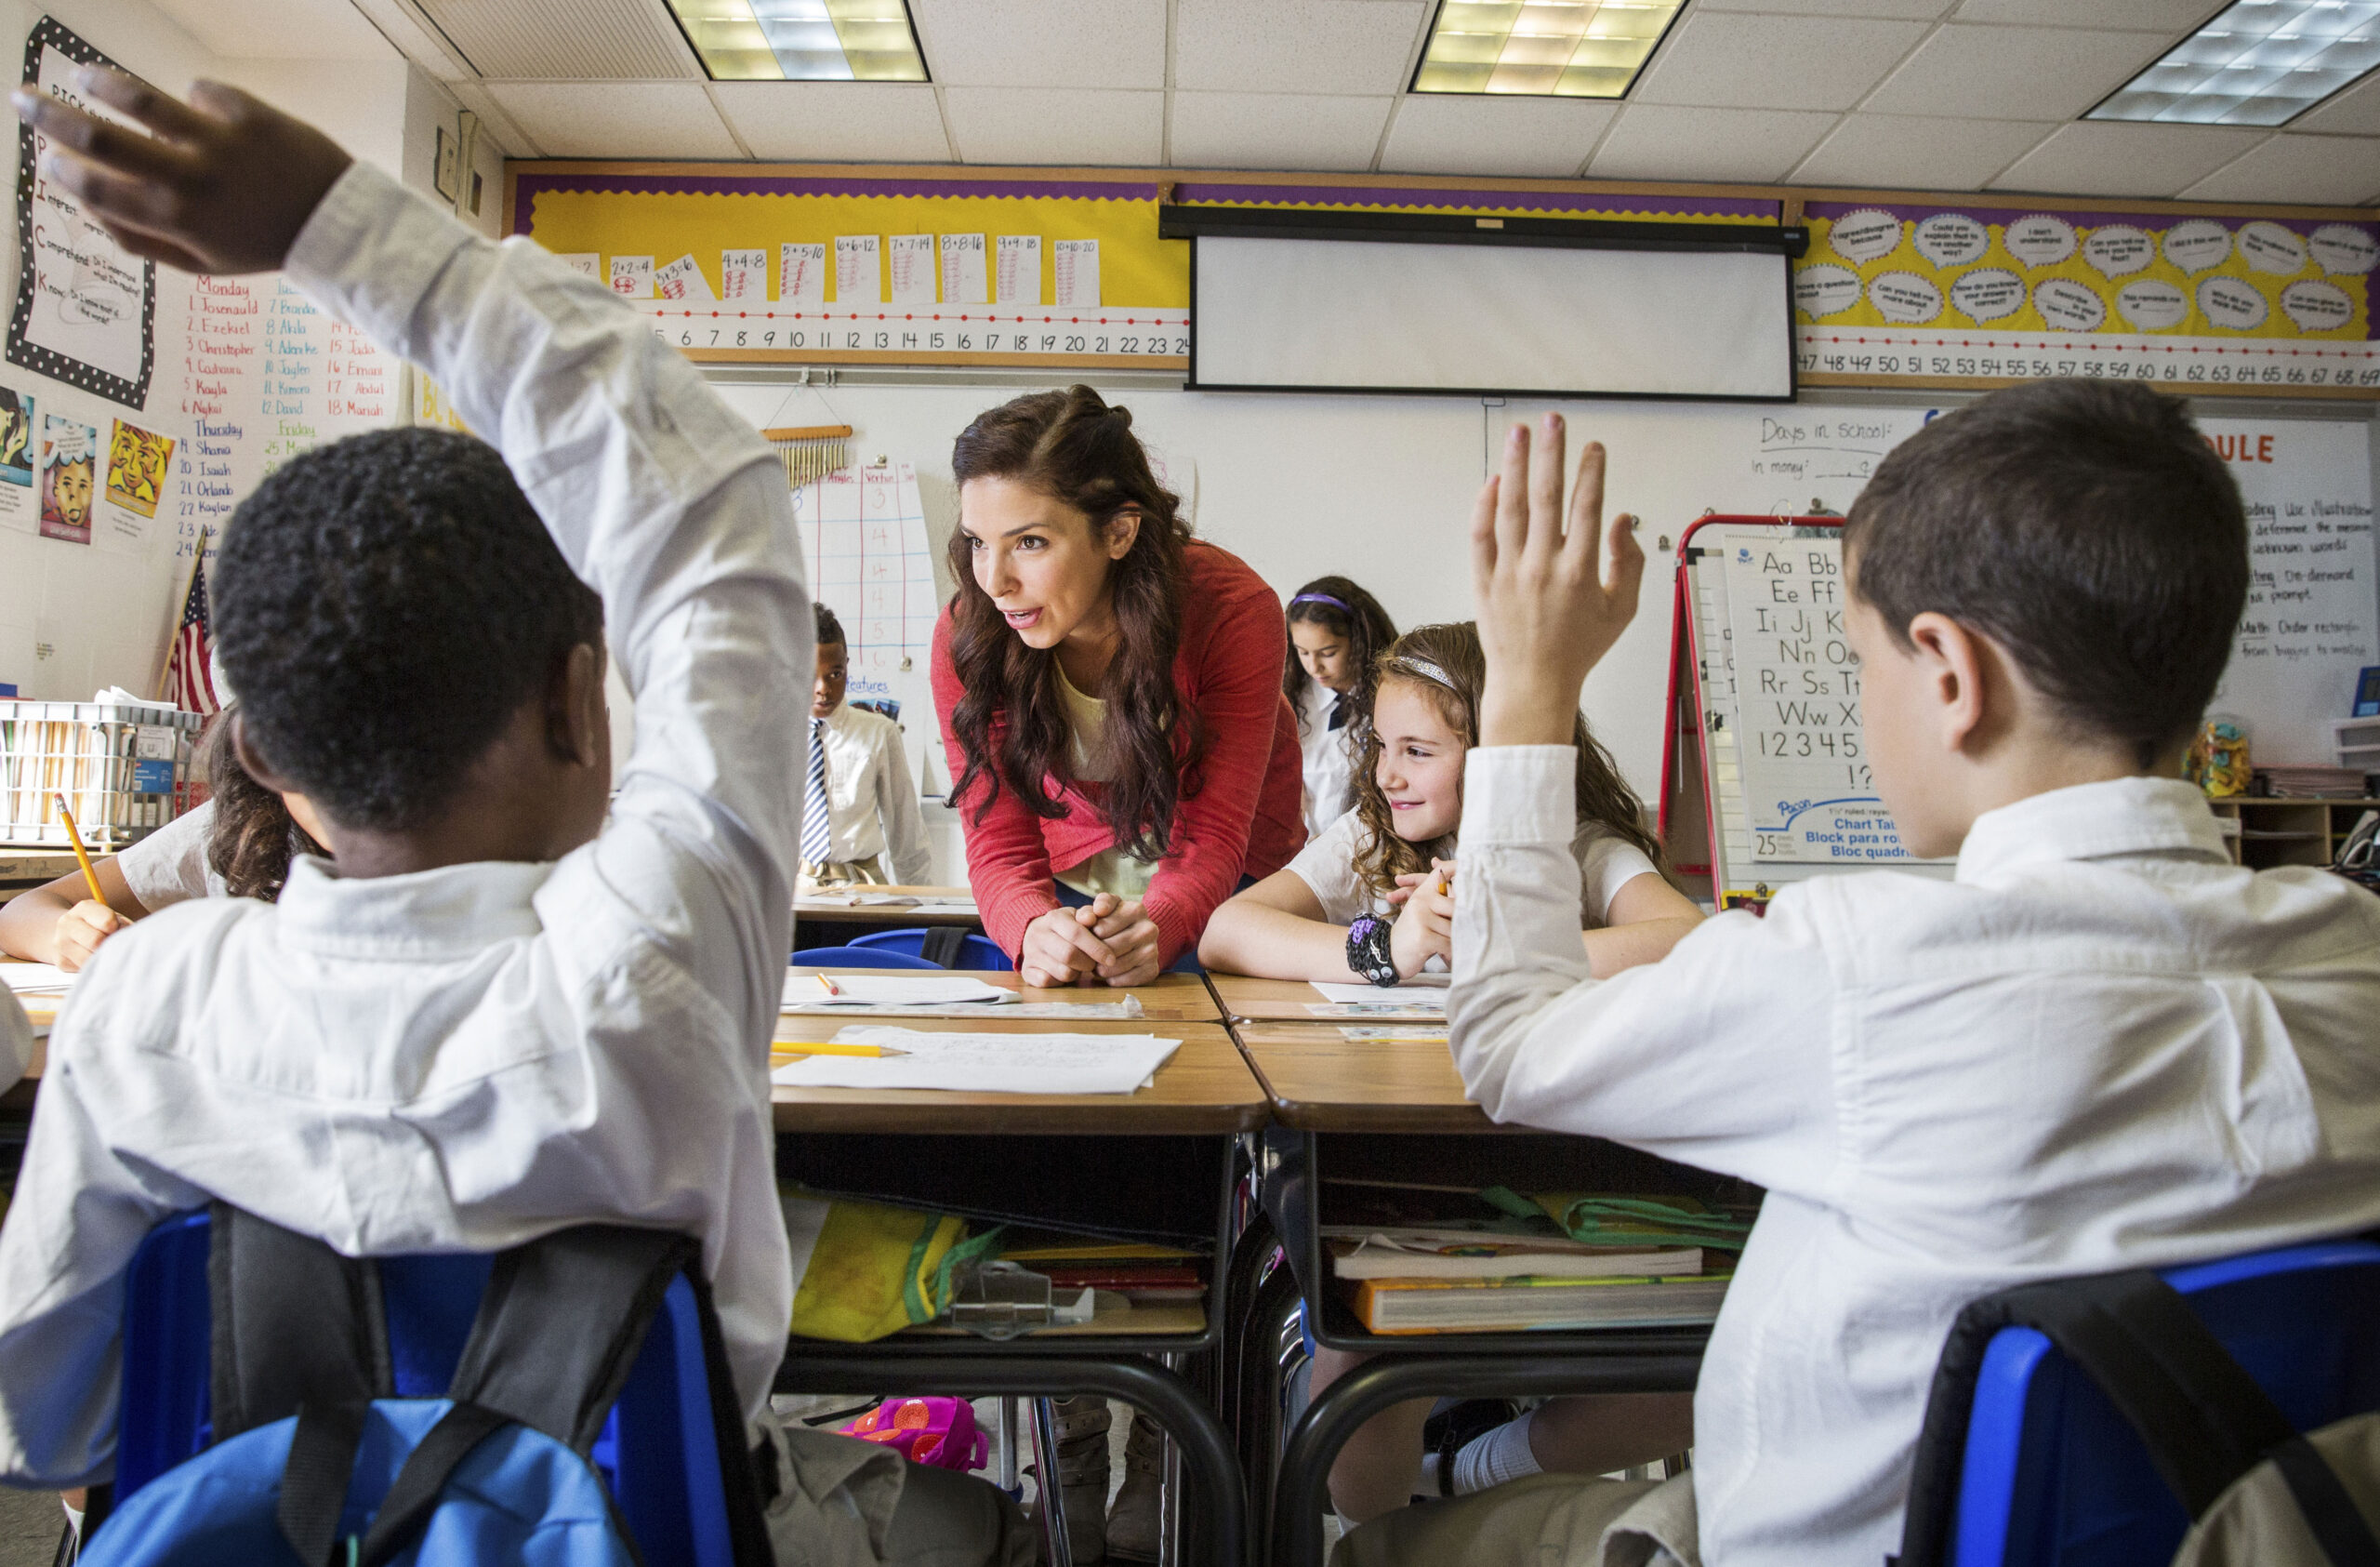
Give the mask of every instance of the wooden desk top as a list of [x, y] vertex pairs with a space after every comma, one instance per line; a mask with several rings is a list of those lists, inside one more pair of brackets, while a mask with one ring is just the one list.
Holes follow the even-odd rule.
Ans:
[[[1218, 1024], [1150, 1020], [1067, 1023], [1032, 1019], [971, 1022], [920, 1018], [909, 1026], [927, 1031], [1034, 1034], [1043, 1032], [1155, 1034], [1183, 1042], [1147, 1088], [1130, 1096], [1039, 1096], [906, 1090], [774, 1087], [774, 1122], [777, 1131], [1026, 1135], [1224, 1135], [1257, 1129], [1267, 1121], [1266, 1097], [1226, 1030]], [[785, 1018], [777, 1035], [786, 1039], [813, 1038], [809, 1026], [835, 1020], [807, 1016]], [[846, 1021], [880, 1025], [889, 1020], [872, 1016]]]
[[1305, 1131], [1371, 1132], [1478, 1132], [1496, 1128], [1480, 1109], [1467, 1099], [1445, 1043], [1427, 1040], [1350, 1041], [1334, 1026], [1318, 1026], [1311, 1020], [1301, 1023], [1241, 1022], [1233, 1029], [1265, 1091], [1274, 1118], [1286, 1126]]
[[[970, 888], [965, 886], [874, 885], [798, 889], [795, 906], [797, 921], [877, 925], [893, 928], [946, 925], [978, 928], [982, 923]], [[851, 905], [837, 900], [848, 895], [908, 896], [965, 899], [964, 907], [873, 904]]]
[[[1255, 978], [1227, 974], [1210, 974], [1209, 977], [1225, 1011], [1233, 1017], [1258, 1020], [1293, 1021], [1324, 1026], [1358, 1019], [1321, 1016], [1308, 1010], [1311, 1005], [1329, 1004], [1325, 996], [1306, 981]], [[1383, 1004], [1414, 999], [1413, 991], [1382, 990], [1378, 999]], [[1443, 999], [1443, 989], [1425, 993]]]
[[[1091, 1004], [1118, 1003], [1129, 995], [1144, 1009], [1141, 1019], [1089, 1019], [1079, 1022], [1061, 1017], [1006, 1019], [1054, 1031], [1095, 1031], [1087, 1025], [1115, 1021], [1128, 1025], [1127, 1031], [1146, 1031], [1144, 1024], [1184, 1022], [1219, 1023], [1223, 1017], [1202, 978], [1197, 975], [1163, 974], [1149, 985], [1118, 989], [1104, 987], [1025, 988], [1016, 973], [995, 971], [952, 971], [948, 976], [970, 978], [992, 987], [1019, 991], [1022, 1004]], [[803, 1012], [795, 1016], [813, 1020], [840, 1017], [850, 1022], [898, 1023], [903, 1017], [957, 1019], [998, 1018], [1010, 1010], [1004, 1005], [959, 1003], [947, 1008], [905, 1008], [880, 1011], [844, 1007]], [[801, 963], [797, 951], [793, 970], [840, 975], [932, 977], [921, 971], [813, 967]]]

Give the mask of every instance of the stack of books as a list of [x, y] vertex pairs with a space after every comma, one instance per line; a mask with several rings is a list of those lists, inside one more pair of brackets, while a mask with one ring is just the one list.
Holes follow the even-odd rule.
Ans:
[[1586, 1328], [1646, 1328], [1702, 1324], [1714, 1321], [1732, 1272], [1732, 1260], [1697, 1245], [1607, 1246], [1430, 1227], [1387, 1229], [1326, 1226], [1324, 1232], [1333, 1271], [1368, 1331], [1383, 1335]]
[[2357, 799], [2364, 797], [2367, 779], [2363, 769], [2342, 766], [2313, 764], [2256, 767], [2254, 777], [2270, 797], [2318, 799]]

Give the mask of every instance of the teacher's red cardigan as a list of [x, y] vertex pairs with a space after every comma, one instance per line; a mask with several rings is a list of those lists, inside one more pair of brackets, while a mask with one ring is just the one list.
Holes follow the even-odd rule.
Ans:
[[[1187, 587], [1174, 682], [1183, 701], [1200, 714], [1206, 741], [1197, 790], [1180, 802], [1170, 851], [1156, 870], [1144, 906], [1161, 932], [1161, 961], [1169, 965], [1196, 944], [1212, 910], [1235, 891], [1243, 874], [1262, 878], [1285, 866], [1302, 843], [1302, 756], [1294, 714], [1280, 687], [1287, 644], [1281, 604], [1271, 588], [1238, 558], [1214, 546], [1195, 540], [1186, 548]], [[1101, 807], [1081, 785], [1050, 790], [1068, 810], [1064, 817], [1039, 818], [1007, 787], [979, 823], [975, 816], [987, 784], [981, 777], [959, 805], [972, 883], [986, 932], [1004, 950], [1015, 956], [1030, 922], [1058, 906], [1052, 872], [1069, 870], [1115, 844], [1115, 834]], [[950, 725], [962, 688], [948, 650], [952, 613], [946, 605], [933, 633], [932, 683], [952, 780], [963, 774], [967, 761]]]

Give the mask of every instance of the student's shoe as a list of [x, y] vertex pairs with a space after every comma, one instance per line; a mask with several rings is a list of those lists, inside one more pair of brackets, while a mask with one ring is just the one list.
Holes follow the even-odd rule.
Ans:
[[1135, 1410], [1124, 1454], [1125, 1478], [1106, 1519], [1106, 1548], [1110, 1560], [1157, 1561], [1162, 1525], [1161, 1484], [1165, 1434], [1153, 1419]]
[[[1101, 1560], [1106, 1549], [1105, 1510], [1110, 1469], [1108, 1437], [1112, 1417], [1105, 1401], [1093, 1395], [1051, 1401], [1059, 1489], [1070, 1556], [1076, 1567], [1087, 1567]], [[1038, 1505], [1030, 1510], [1038, 1519]], [[1037, 1481], [1048, 1483], [1037, 1471]]]
[[1424, 1426], [1423, 1449], [1435, 1457], [1436, 1494], [1442, 1498], [1455, 1496], [1453, 1478], [1456, 1455], [1472, 1441], [1517, 1417], [1518, 1406], [1507, 1400], [1484, 1399], [1462, 1401], [1432, 1414]]

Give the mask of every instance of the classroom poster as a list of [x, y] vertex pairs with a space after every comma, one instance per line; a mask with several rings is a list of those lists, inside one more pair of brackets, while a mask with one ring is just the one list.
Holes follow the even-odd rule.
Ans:
[[95, 427], [52, 414], [45, 418], [40, 488], [40, 534], [45, 538], [87, 545], [90, 541], [91, 511], [94, 498], [98, 436]]
[[850, 650], [846, 700], [902, 721], [912, 768], [919, 767], [935, 725], [927, 681], [933, 628], [941, 606], [935, 590], [932, 553], [913, 463], [890, 463], [847, 468], [794, 489], [791, 498], [809, 580], [816, 599], [834, 611], [844, 629]]
[[[72, 194], [38, 172], [47, 140], [20, 124], [18, 204], [20, 267], [18, 296], [7, 336], [8, 361], [137, 409], [146, 404], [153, 359], [154, 266], [122, 250]], [[52, 18], [43, 17], [30, 33], [22, 75], [41, 92], [120, 121], [113, 113], [86, 102], [73, 87], [72, 74], [81, 63], [115, 64]]]
[[34, 503], [35, 466], [38, 455], [37, 430], [34, 423], [35, 397], [0, 386], [0, 525], [29, 533], [36, 531], [38, 511]]
[[144, 553], [150, 547], [159, 503], [169, 483], [175, 439], [121, 419], [112, 420], [102, 504], [97, 509], [92, 542], [100, 549], [121, 553]]

